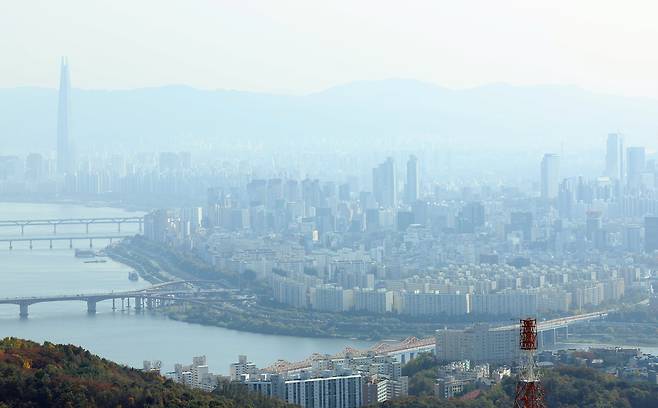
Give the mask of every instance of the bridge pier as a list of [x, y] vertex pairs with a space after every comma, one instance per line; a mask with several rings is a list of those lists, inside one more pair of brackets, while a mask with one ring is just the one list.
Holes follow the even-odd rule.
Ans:
[[9, 250], [12, 250], [13, 248], [12, 241], [9, 241]]
[[29, 249], [31, 250], [33, 249], [33, 245], [32, 240], [29, 240]]
[[24, 225], [22, 225], [20, 226], [21, 230], [21, 236], [24, 236]]
[[89, 242], [89, 248], [93, 248], [93, 241], [90, 237]]
[[90, 314], [95, 314], [96, 312], [96, 300], [90, 300], [87, 300], [87, 313]]
[[53, 224], [53, 234], [56, 235], [57, 233], [57, 224]]
[[117, 224], [119, 234], [121, 231], [121, 223], [119, 222]]
[[115, 298], [112, 298], [112, 310], [114, 311], [116, 310], [115, 303]]
[[69, 249], [72, 249], [73, 248], [72, 239], [70, 239], [69, 242]]
[[19, 314], [20, 318], [27, 318], [28, 316], [28, 306], [30, 306], [26, 303], [20, 303], [19, 306]]
[[53, 247], [53, 241], [51, 240], [49, 240], [49, 248], [52, 249]]
[[85, 225], [86, 229], [86, 233], [88, 236], [89, 232], [89, 223], [86, 223]]
[[137, 311], [141, 311], [143, 307], [142, 302], [142, 298], [140, 297], [135, 297], [135, 310]]

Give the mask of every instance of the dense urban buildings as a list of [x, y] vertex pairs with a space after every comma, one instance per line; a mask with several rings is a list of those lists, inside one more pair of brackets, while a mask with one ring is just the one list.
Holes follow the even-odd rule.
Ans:
[[658, 38], [658, 2], [523, 2], [422, 2], [343, 1], [303, 2], [242, 1], [144, 2], [31, 2], [5, 1], [0, 14], [0, 269], [0, 408], [47, 406], [293, 408], [658, 407], [658, 305], [658, 60], [651, 51]]

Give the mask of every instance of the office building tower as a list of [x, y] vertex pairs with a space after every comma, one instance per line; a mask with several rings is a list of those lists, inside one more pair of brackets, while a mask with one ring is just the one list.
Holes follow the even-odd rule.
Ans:
[[627, 225], [624, 230], [624, 239], [623, 241], [625, 249], [630, 252], [641, 252], [641, 225]]
[[559, 156], [555, 154], [544, 154], [541, 164], [541, 198], [547, 200], [556, 198], [558, 194], [559, 176]]
[[621, 135], [616, 133], [609, 134], [607, 139], [606, 160], [605, 175], [609, 177], [612, 180], [622, 180], [624, 175], [623, 139]]
[[159, 242], [164, 242], [167, 238], [167, 231], [169, 223], [169, 217], [167, 210], [159, 209], [149, 213], [144, 216], [144, 235], [147, 239]]
[[485, 222], [485, 214], [484, 207], [481, 202], [469, 202], [460, 211], [457, 218], [457, 231], [461, 233], [473, 233], [476, 229], [484, 226]]
[[344, 201], [349, 201], [351, 196], [351, 187], [349, 183], [345, 183], [340, 185], [338, 189], [339, 193], [339, 200]]
[[600, 211], [591, 210], [587, 212], [586, 225], [586, 236], [587, 240], [594, 242], [602, 228], [602, 215]]
[[645, 159], [645, 147], [629, 147], [627, 150], [627, 183], [629, 188], [634, 189], [639, 189], [641, 186], [642, 176], [645, 171], [646, 166]]
[[397, 185], [395, 165], [393, 158], [388, 157], [385, 162], [373, 169], [373, 191], [375, 199], [381, 208], [395, 208], [397, 205]]
[[66, 58], [62, 58], [60, 75], [58, 109], [57, 138], [57, 172], [62, 175], [75, 173], [75, 163], [70, 130], [70, 79], [68, 62]]
[[564, 179], [560, 184], [558, 193], [558, 197], [557, 204], [559, 215], [562, 218], [571, 219], [574, 215], [576, 204], [576, 199], [574, 190], [576, 190], [575, 183], [573, 179]]
[[652, 252], [658, 249], [658, 216], [649, 216], [645, 218], [644, 227], [645, 225], [645, 250], [648, 252]]
[[419, 165], [417, 157], [411, 154], [407, 162], [406, 184], [405, 187], [405, 199], [407, 204], [412, 204], [418, 199], [419, 195]]

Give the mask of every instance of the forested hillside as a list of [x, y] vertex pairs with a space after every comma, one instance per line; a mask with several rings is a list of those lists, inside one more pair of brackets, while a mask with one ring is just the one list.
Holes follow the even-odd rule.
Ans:
[[46, 342], [42, 345], [29, 341], [12, 338], [0, 339], [0, 408], [29, 407], [183, 407], [250, 408], [281, 408], [290, 406], [279, 401], [268, 399], [229, 387], [212, 394], [190, 389], [158, 375], [128, 368], [98, 357], [79, 347], [68, 345], [57, 345]]
[[[645, 382], [629, 382], [593, 369], [567, 366], [559, 366], [553, 369], [545, 370], [542, 382], [545, 389], [545, 400], [548, 408], [653, 408], [658, 407], [658, 385]], [[380, 404], [378, 408], [487, 408], [512, 407], [515, 388], [515, 378], [508, 378], [501, 384], [495, 386], [471, 400], [441, 400], [427, 394], [423, 386], [428, 370], [432, 370], [425, 361], [408, 368], [407, 372], [412, 376], [410, 380], [410, 391], [421, 391], [420, 395]]]

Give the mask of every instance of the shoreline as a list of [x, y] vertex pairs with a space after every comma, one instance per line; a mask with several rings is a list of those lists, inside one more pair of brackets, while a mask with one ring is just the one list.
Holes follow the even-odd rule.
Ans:
[[[159, 312], [173, 320], [258, 334], [278, 335], [311, 338], [357, 340], [375, 342], [394, 338], [403, 339], [411, 336], [420, 337], [431, 336], [440, 324], [429, 322], [406, 322], [398, 317], [382, 316], [376, 319], [371, 315], [348, 316], [336, 316], [328, 312], [279, 308], [257, 302], [246, 307], [236, 304], [230, 300], [212, 300], [204, 304], [199, 304], [183, 309], [174, 307]], [[192, 273], [190, 276], [179, 276], [177, 272], [167, 268], [174, 268], [171, 260], [165, 260], [136, 243], [128, 243], [123, 240], [108, 252], [118, 255], [116, 260], [133, 268], [140, 274], [146, 273], [145, 280], [154, 275], [163, 282], [182, 279], [200, 279]], [[174, 265], [177, 270], [186, 266]]]
[[11, 197], [0, 196], [0, 203], [25, 204], [33, 204], [70, 205], [77, 205], [89, 208], [100, 208], [104, 207], [108, 208], [121, 209], [130, 212], [147, 212], [153, 209], [150, 207], [136, 204], [120, 203], [122, 202], [99, 200], [87, 200], [68, 198], [55, 198], [43, 199]]

